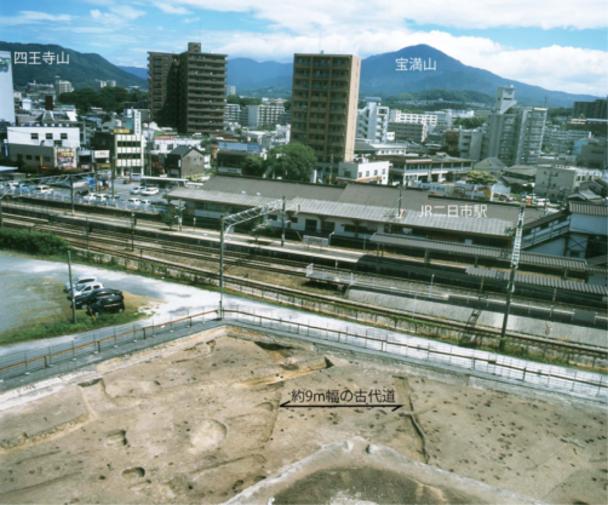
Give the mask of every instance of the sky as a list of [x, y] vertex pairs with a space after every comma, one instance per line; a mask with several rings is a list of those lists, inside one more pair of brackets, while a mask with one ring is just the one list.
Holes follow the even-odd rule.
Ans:
[[127, 0], [0, 0], [0, 40], [12, 42], [53, 43], [79, 51], [99, 53], [114, 64], [146, 67], [147, 51], [182, 52], [189, 41], [201, 41], [205, 51], [226, 53], [230, 57], [248, 57], [258, 60], [291, 61], [294, 52], [327, 52], [352, 53], [364, 57], [423, 43], [430, 45], [469, 65], [489, 70], [503, 77], [555, 90], [604, 96], [608, 93], [608, 3], [604, 0], [414, 0]]

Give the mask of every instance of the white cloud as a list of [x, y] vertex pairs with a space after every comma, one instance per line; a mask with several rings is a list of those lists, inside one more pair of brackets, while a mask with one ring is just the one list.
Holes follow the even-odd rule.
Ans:
[[20, 11], [16, 16], [4, 16], [0, 17], [0, 25], [5, 25], [12, 26], [33, 24], [49, 22], [69, 22], [72, 18], [72, 16], [65, 14], [54, 15], [43, 12], [25, 10], [27, 11]]
[[480, 0], [469, 0], [465, 2], [455, 2], [451, 0], [430, 0], [411, 2], [395, 0], [335, 0], [331, 2], [324, 0], [283, 0], [279, 3], [275, 0], [194, 0], [173, 0], [173, 3], [217, 11], [238, 12], [249, 12], [280, 27], [299, 32], [317, 29], [345, 26], [373, 26], [377, 28], [393, 26], [406, 20], [449, 27], [472, 28], [507, 27], [537, 27], [545, 29], [561, 27], [568, 27], [580, 29], [608, 27], [608, 11], [605, 0]]
[[126, 4], [116, 5], [110, 4], [105, 11], [98, 9], [92, 9], [89, 13], [96, 23], [103, 23], [112, 26], [123, 26], [127, 23], [135, 20], [145, 15], [145, 11], [138, 9]]
[[170, 2], [163, 1], [153, 3], [160, 10], [165, 13], [170, 14], [183, 15], [190, 14], [190, 11], [184, 7]]
[[488, 70], [506, 78], [561, 91], [605, 95], [608, 89], [608, 52], [555, 45], [537, 49], [515, 50], [501, 45], [485, 37], [457, 36], [442, 31], [420, 32], [411, 32], [400, 30], [378, 32], [362, 30], [351, 34], [335, 34], [320, 36], [296, 35], [280, 32], [264, 34], [240, 32], [214, 32], [215, 50], [231, 55], [247, 56], [259, 60], [269, 59], [290, 61], [294, 52], [324, 52], [352, 53], [364, 56], [392, 51], [411, 45], [428, 44], [459, 60], [465, 64]]

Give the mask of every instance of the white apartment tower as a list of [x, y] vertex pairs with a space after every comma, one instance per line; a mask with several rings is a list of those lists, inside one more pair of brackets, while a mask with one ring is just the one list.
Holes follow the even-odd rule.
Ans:
[[387, 141], [387, 136], [389, 120], [389, 107], [381, 105], [380, 98], [365, 98], [366, 105], [358, 111], [357, 124], [357, 138], [364, 139], [373, 142], [383, 143]]

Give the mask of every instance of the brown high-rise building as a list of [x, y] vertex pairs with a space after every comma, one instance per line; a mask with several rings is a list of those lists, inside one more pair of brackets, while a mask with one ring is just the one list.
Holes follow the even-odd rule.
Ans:
[[294, 54], [294, 63], [291, 112], [291, 140], [308, 145], [316, 152], [319, 163], [323, 165], [333, 165], [343, 161], [351, 161], [354, 156], [360, 71], [360, 60], [357, 56], [349, 55], [307, 54]]
[[226, 55], [201, 52], [201, 44], [189, 42], [187, 51], [179, 54], [150, 52], [148, 58], [150, 107], [153, 120], [161, 126], [172, 126], [185, 133], [214, 133], [222, 131], [223, 124], [226, 72]]

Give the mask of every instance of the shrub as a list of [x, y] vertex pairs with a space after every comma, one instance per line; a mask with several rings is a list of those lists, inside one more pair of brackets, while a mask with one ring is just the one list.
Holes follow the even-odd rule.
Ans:
[[36, 255], [51, 255], [64, 253], [67, 249], [67, 242], [58, 236], [48, 232], [43, 232], [24, 229], [0, 228], [0, 249], [9, 249]]

